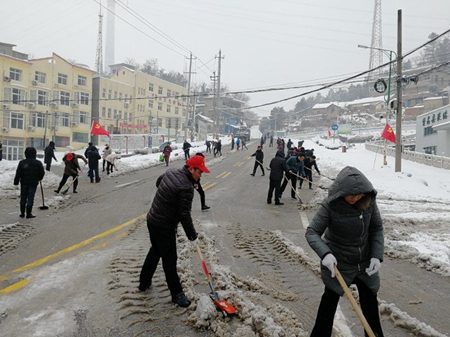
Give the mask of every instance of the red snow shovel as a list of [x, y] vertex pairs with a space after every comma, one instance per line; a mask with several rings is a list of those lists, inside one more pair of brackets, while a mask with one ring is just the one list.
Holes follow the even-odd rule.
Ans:
[[236, 310], [234, 307], [225, 300], [220, 298], [216, 291], [215, 290], [212, 281], [212, 279], [207, 267], [206, 262], [205, 262], [199, 246], [197, 241], [196, 245], [197, 251], [201, 261], [204, 272], [208, 281], [209, 286], [211, 290], [210, 296], [217, 308], [218, 309], [229, 315], [235, 314]]

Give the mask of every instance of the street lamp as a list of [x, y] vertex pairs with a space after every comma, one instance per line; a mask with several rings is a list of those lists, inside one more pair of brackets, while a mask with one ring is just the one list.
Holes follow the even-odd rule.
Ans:
[[[387, 112], [385, 125], [387, 124], [390, 117], [390, 108], [391, 86], [391, 81], [392, 59], [392, 54], [395, 54], [398, 63], [398, 57], [397, 53], [391, 50], [387, 49], [371, 47], [363, 45], [358, 45], [359, 48], [368, 49], [379, 50], [386, 53], [389, 57], [389, 73], [387, 99], [384, 100], [387, 104]], [[383, 164], [387, 166], [387, 158], [386, 160], [387, 152], [387, 141], [388, 140], [384, 139], [384, 145]], [[400, 115], [400, 124], [401, 122], [401, 107], [397, 112], [397, 123], [398, 121]], [[401, 137], [400, 132], [397, 132], [397, 136], [401, 143]], [[397, 86], [397, 99], [399, 94], [399, 89]], [[397, 140], [396, 147], [401, 146]], [[397, 151], [396, 153], [396, 167], [397, 165]], [[397, 127], [397, 131], [399, 130]], [[401, 152], [400, 155], [401, 156]]]

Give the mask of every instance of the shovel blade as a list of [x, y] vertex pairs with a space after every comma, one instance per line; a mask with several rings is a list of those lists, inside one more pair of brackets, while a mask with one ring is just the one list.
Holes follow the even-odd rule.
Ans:
[[218, 309], [222, 311], [227, 313], [229, 315], [235, 314], [236, 313], [236, 309], [224, 299], [219, 299], [221, 300], [215, 300], [214, 303]]
[[42, 206], [40, 206], [39, 209], [41, 210], [45, 210], [49, 209], [49, 207], [44, 205]]

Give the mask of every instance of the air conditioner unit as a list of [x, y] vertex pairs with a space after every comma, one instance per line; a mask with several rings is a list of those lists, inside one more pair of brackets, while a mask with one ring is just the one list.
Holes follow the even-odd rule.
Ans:
[[52, 124], [51, 129], [56, 131], [57, 129], [58, 131], [58, 125], [53, 125]]
[[72, 102], [71, 105], [72, 108], [77, 108], [78, 107], [78, 103], [74, 102]]
[[72, 126], [75, 127], [76, 127], [80, 124], [77, 122], [72, 122]]
[[130, 106], [129, 102], [124, 102], [124, 106], [125, 108], [129, 108], [129, 104]]
[[36, 106], [37, 105], [33, 102], [29, 102], [28, 104], [29, 108], [34, 109]]
[[8, 133], [9, 132], [9, 128], [5, 127], [3, 127], [2, 130], [3, 132]]
[[38, 85], [39, 82], [35, 80], [33, 80], [32, 83], [33, 87], [34, 86]]
[[5, 103], [4, 105], [3, 103], [3, 109], [7, 109], [11, 106], [10, 105]]
[[11, 78], [7, 76], [4, 76], [3, 79], [3, 81], [7, 82], [11, 82]]
[[50, 107], [55, 108], [59, 106], [59, 103], [57, 102], [50, 102], [49, 105]]
[[30, 125], [29, 127], [28, 125], [28, 131], [32, 132], [35, 131], [35, 127]]

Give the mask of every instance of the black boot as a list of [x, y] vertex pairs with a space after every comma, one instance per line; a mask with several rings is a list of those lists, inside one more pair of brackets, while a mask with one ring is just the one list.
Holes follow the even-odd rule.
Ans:
[[20, 215], [18, 215], [22, 218], [26, 217], [25, 216], [25, 209], [26, 205], [24, 204], [20, 204]]
[[172, 296], [172, 302], [180, 306], [181, 307], [188, 307], [191, 303], [187, 298], [183, 292], [180, 293], [174, 296]]
[[26, 218], [35, 218], [36, 216], [32, 214], [32, 209], [33, 205], [27, 205], [26, 208], [26, 214], [27, 212]]

